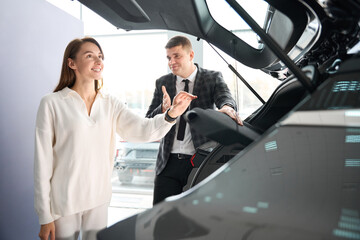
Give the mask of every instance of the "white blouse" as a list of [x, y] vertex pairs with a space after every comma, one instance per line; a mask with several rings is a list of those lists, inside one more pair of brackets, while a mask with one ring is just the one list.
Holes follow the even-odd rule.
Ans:
[[89, 116], [84, 102], [78, 93], [68, 88], [64, 88], [63, 90], [49, 94], [42, 98], [37, 115], [35, 137], [34, 181], [35, 199], [35, 208], [39, 217], [39, 223], [44, 224], [54, 221], [60, 217], [73, 214], [99, 206], [110, 201], [112, 192], [111, 185], [111, 178], [113, 167], [117, 133], [125, 140], [135, 142], [147, 142], [159, 140], [169, 131], [173, 124], [166, 121], [163, 113], [152, 118], [142, 118], [128, 110], [125, 105], [114, 97], [98, 92]]

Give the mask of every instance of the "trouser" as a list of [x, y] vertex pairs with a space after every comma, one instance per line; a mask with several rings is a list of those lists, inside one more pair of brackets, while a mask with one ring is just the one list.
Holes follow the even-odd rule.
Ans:
[[190, 161], [191, 155], [177, 154], [171, 154], [167, 163], [165, 167], [161, 173], [155, 177], [153, 205], [162, 201], [167, 197], [179, 194], [183, 192], [183, 188], [187, 183], [188, 177], [192, 169], [192, 166]]
[[56, 220], [55, 221], [55, 236], [56, 240], [78, 240], [80, 234], [82, 240], [96, 240], [96, 235], [98, 231], [106, 228], [107, 224], [109, 202], [98, 207], [75, 214], [67, 216], [62, 217]]

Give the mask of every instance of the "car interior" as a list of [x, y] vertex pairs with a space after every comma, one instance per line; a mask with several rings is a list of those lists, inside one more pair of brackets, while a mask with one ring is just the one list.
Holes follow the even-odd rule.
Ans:
[[[214, 150], [204, 161], [199, 167], [194, 169], [196, 175], [190, 175], [189, 182], [191, 182], [190, 187], [192, 187], [215, 171], [243, 149], [255, 140], [268, 129], [281, 119], [284, 115], [288, 113], [306, 96], [307, 92], [303, 86], [294, 76], [290, 76], [277, 87], [267, 102], [264, 104], [250, 116], [244, 120], [244, 126], [240, 127], [231, 119], [214, 110], [193, 109], [187, 113], [187, 121], [195, 128], [205, 136], [219, 143]], [[312, 66], [306, 66], [303, 70], [313, 82], [319, 81], [318, 76], [317, 69]], [[203, 124], [205, 121], [207, 124]]]

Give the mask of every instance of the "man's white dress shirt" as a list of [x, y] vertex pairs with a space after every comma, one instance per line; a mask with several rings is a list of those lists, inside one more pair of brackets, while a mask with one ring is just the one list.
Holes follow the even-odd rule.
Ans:
[[[183, 154], [192, 155], [196, 152], [193, 144], [191, 134], [190, 127], [189, 123], [186, 122], [186, 126], [185, 130], [184, 139], [181, 141], [177, 140], [177, 137], [179, 126], [180, 117], [178, 117], [176, 121], [176, 133], [174, 137], [174, 142], [171, 151], [171, 153], [179, 153]], [[185, 79], [188, 79], [189, 81], [189, 93], [193, 93], [194, 84], [198, 70], [197, 67], [196, 68], [192, 74]], [[184, 90], [185, 85], [184, 81], [183, 83], [184, 78], [177, 76], [176, 81], [176, 94]]]

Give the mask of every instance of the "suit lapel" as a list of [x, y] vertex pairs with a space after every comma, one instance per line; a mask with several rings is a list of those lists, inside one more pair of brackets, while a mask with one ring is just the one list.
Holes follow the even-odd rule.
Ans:
[[[201, 68], [196, 64], [195, 63], [196, 67], [197, 65], [198, 71], [196, 75], [194, 84], [193, 93], [191, 94], [196, 95], [198, 95], [199, 89], [200, 88], [202, 79], [203, 79], [202, 76], [203, 73]], [[193, 100], [190, 104], [190, 108], [191, 110], [194, 106], [194, 102], [199, 100], [197, 99]]]

